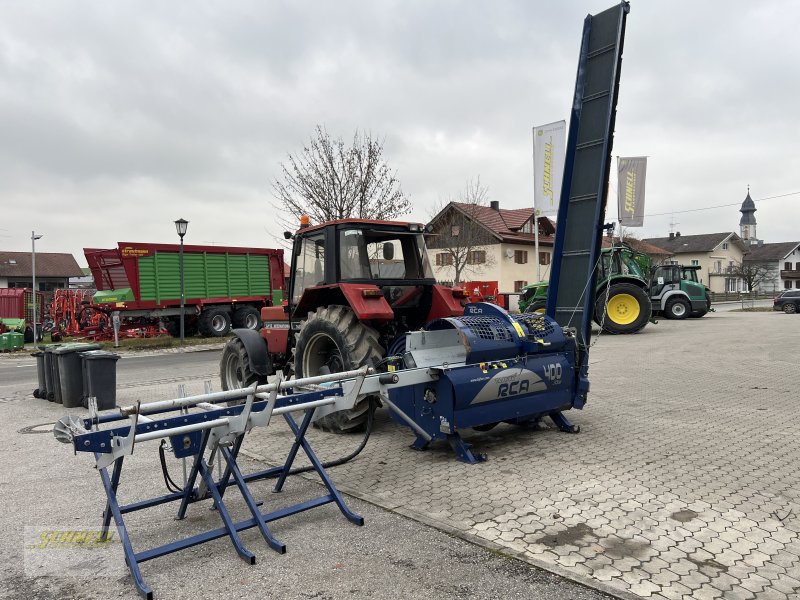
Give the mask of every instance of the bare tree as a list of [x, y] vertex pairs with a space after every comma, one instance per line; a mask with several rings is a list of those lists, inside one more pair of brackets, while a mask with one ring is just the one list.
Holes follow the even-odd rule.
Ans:
[[294, 155], [290, 154], [287, 161], [281, 164], [283, 178], [275, 180], [273, 187], [279, 203], [284, 210], [296, 217], [306, 214], [315, 222], [347, 218], [391, 219], [408, 212], [411, 207], [410, 201], [402, 191], [395, 172], [390, 169], [383, 159], [383, 141], [372, 137], [372, 133], [355, 133], [350, 147], [341, 138], [332, 139], [323, 126], [317, 126], [314, 134], [301, 153]]
[[776, 266], [772, 263], [767, 263], [743, 260], [745, 261], [735, 264], [729, 268], [730, 275], [742, 279], [749, 291], [754, 291], [763, 283], [775, 279], [776, 271]]
[[488, 188], [481, 184], [480, 176], [473, 180], [468, 180], [461, 191], [437, 207], [436, 214], [430, 224], [433, 230], [427, 239], [427, 244], [430, 249], [439, 250], [437, 254], [444, 255], [444, 266], [452, 267], [454, 274], [453, 284], [459, 284], [466, 272], [480, 273], [494, 264], [494, 258], [486, 252], [485, 246], [496, 240], [484, 227], [480, 226], [480, 214], [486, 209], [488, 201]]

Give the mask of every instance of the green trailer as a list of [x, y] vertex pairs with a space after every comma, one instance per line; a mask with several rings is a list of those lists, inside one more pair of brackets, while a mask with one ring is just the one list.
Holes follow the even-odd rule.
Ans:
[[[283, 249], [185, 245], [183, 251], [185, 325], [187, 336], [199, 331], [205, 336], [224, 336], [234, 327], [258, 330], [261, 326], [260, 308], [279, 305], [283, 302], [284, 276]], [[120, 242], [116, 249], [83, 249], [98, 290], [93, 299], [93, 306], [107, 312], [119, 311], [121, 318], [160, 319], [171, 333], [178, 335], [181, 298], [181, 255], [179, 245]]]

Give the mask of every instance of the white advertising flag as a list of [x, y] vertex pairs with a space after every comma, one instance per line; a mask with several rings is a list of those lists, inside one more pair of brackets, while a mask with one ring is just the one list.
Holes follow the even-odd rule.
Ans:
[[539, 216], [557, 216], [563, 177], [566, 135], [566, 122], [564, 120], [533, 128], [534, 164], [534, 206]]
[[642, 227], [644, 216], [646, 171], [647, 157], [618, 157], [618, 213], [620, 225], [628, 227]]

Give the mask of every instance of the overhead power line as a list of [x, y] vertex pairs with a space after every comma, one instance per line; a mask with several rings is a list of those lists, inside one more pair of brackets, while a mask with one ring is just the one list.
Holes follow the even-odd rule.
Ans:
[[[673, 210], [668, 212], [647, 214], [645, 216], [647, 217], [664, 216], [670, 216], [674, 214], [696, 212], [721, 208], [725, 208], [735, 206], [740, 206], [742, 202], [734, 202], [736, 203], [731, 203], [706, 207], [700, 208], [681, 210]], [[777, 199], [800, 194], [800, 190], [795, 192], [793, 192], [756, 199], [754, 199], [754, 202], [760, 202], [772, 199]]]

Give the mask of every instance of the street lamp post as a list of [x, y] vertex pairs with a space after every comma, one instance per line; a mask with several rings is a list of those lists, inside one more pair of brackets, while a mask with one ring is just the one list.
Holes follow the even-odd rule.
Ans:
[[31, 239], [32, 243], [32, 288], [32, 314], [33, 336], [33, 343], [35, 344], [37, 340], [36, 312], [37, 310], [36, 301], [37, 297], [36, 292], [36, 277], [35, 254], [35, 241], [42, 238], [44, 234], [35, 234], [35, 231], [32, 231]]
[[182, 218], [175, 221], [176, 231], [180, 238], [179, 264], [180, 284], [180, 345], [183, 346], [184, 342], [184, 311], [185, 299], [184, 276], [184, 237], [187, 231], [188, 221]]

